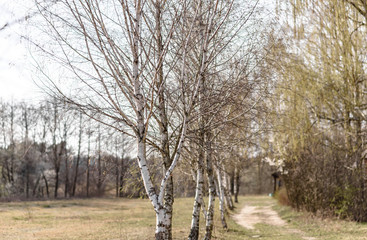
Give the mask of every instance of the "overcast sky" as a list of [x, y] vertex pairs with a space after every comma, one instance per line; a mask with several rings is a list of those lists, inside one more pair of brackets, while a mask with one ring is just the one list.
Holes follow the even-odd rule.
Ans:
[[[23, 100], [30, 101], [28, 100], [35, 101], [41, 99], [44, 94], [42, 92], [33, 81], [37, 80], [37, 76], [33, 74], [35, 68], [31, 65], [32, 57], [27, 46], [27, 41], [23, 40], [21, 36], [25, 32], [26, 26], [24, 22], [12, 24], [4, 29], [0, 31], [0, 98], [4, 100], [11, 100], [13, 99], [17, 101]], [[0, 29], [7, 23], [13, 23], [15, 19], [20, 19], [26, 15], [35, 11], [33, 0], [0, 0]], [[267, 5], [272, 5], [273, 0], [261, 0]]]
[[[22, 40], [21, 35], [24, 29], [24, 25], [20, 24], [14, 23], [0, 31], [0, 98], [6, 100], [35, 100], [40, 98], [41, 92], [33, 81], [34, 76], [32, 76], [32, 66], [29, 64], [31, 57], [28, 50], [26, 41]], [[0, 29], [7, 23], [12, 23], [16, 19], [24, 17], [29, 10], [33, 1], [29, 0], [0, 0]]]

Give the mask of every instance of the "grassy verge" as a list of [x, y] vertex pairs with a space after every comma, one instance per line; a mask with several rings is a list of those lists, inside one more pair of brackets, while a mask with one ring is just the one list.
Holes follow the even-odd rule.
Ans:
[[291, 228], [298, 229], [306, 233], [306, 235], [318, 240], [367, 240], [367, 224], [341, 220], [335, 219], [324, 219], [317, 217], [313, 216], [310, 214], [299, 212], [294, 211], [289, 207], [276, 205], [274, 208], [284, 220], [286, 220]]
[[278, 205], [274, 199], [264, 196], [254, 196], [252, 197], [247, 197], [243, 199], [247, 204], [260, 207], [265, 206], [273, 206], [272, 208], [277, 212], [282, 219], [286, 221], [286, 225], [281, 227], [269, 225], [261, 223], [255, 225], [255, 229], [249, 232], [252, 237], [256, 236], [260, 239], [265, 240], [353, 240], [367, 240], [367, 224], [340, 220], [336, 219], [323, 219], [304, 212], [298, 212], [290, 208], [290, 207]]

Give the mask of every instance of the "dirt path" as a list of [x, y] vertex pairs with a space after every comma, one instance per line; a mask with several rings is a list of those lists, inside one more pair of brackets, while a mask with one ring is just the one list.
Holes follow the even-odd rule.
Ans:
[[268, 225], [276, 226], [281, 230], [284, 235], [298, 235], [301, 239], [308, 240], [316, 240], [316, 237], [307, 237], [305, 232], [298, 229], [293, 228], [282, 219], [280, 217], [277, 212], [272, 209], [274, 205], [274, 201], [265, 201], [266, 204], [258, 205], [255, 203], [250, 203], [244, 206], [239, 213], [233, 216], [233, 219], [240, 225], [248, 229], [252, 230], [256, 230], [257, 235], [252, 236], [255, 238], [261, 236], [261, 232], [256, 228], [256, 224], [262, 223]]
[[281, 226], [285, 226], [286, 222], [282, 219], [279, 216], [275, 211], [270, 208], [273, 206], [265, 206], [263, 207], [246, 205], [246, 206], [242, 208], [241, 212], [233, 217], [237, 223], [243, 226], [248, 229], [255, 229], [255, 224], [262, 223], [269, 224], [267, 225]]

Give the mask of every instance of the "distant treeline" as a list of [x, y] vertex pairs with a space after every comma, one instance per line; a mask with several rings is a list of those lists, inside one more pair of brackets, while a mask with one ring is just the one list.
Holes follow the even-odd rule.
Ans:
[[[104, 125], [66, 104], [49, 98], [41, 103], [9, 102], [4, 101], [0, 102], [0, 175], [0, 199], [33, 199], [79, 197], [93, 197], [107, 194], [119, 197], [146, 197], [137, 162], [134, 158], [135, 152], [132, 146], [134, 139], [116, 130]], [[191, 175], [191, 168], [182, 163], [174, 175], [177, 180], [174, 187], [175, 196], [195, 196], [195, 180]], [[151, 151], [148, 158], [149, 165], [153, 173], [152, 180], [157, 187], [161, 183], [157, 180], [162, 176], [159, 166], [161, 162], [156, 153]], [[234, 194], [234, 169], [230, 168], [228, 175], [231, 185], [229, 190]], [[258, 192], [256, 183], [251, 191]], [[251, 181], [245, 176], [242, 181]]]
[[92, 196], [101, 195], [108, 191], [115, 191], [116, 196], [123, 196], [138, 197], [144, 194], [143, 184], [140, 180], [139, 170], [135, 161], [131, 159], [129, 144], [131, 140], [126, 136], [110, 129], [62, 103], [52, 100], [37, 104], [0, 102], [0, 124], [1, 128], [0, 149], [0, 169], [1, 173], [0, 188], [0, 198], [41, 198], [83, 196]]

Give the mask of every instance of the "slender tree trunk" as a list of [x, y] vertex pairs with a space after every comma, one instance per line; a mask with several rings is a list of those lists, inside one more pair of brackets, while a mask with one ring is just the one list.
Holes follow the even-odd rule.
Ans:
[[30, 182], [29, 169], [27, 169], [26, 172], [26, 198], [29, 198], [29, 194]]
[[222, 227], [225, 229], [227, 229], [227, 225], [225, 215], [226, 211], [225, 206], [224, 200], [225, 202], [224, 190], [222, 180], [222, 173], [219, 167], [217, 169], [218, 190], [219, 192], [219, 199], [220, 203], [219, 205], [221, 216]]
[[206, 147], [207, 151], [206, 162], [207, 174], [209, 189], [209, 198], [207, 214], [206, 219], [206, 227], [204, 239], [206, 240], [210, 240], [212, 236], [212, 234], [214, 223], [214, 210], [216, 191], [215, 185], [215, 181], [213, 169], [213, 158], [212, 139], [212, 135], [210, 129], [207, 133], [206, 140]]
[[120, 195], [119, 190], [119, 186], [120, 182], [119, 184], [120, 176], [119, 165], [118, 160], [119, 160], [117, 156], [115, 159], [115, 188], [116, 192], [115, 195], [117, 199]]
[[77, 183], [78, 174], [80, 159], [81, 155], [81, 151], [82, 133], [82, 113], [80, 113], [79, 126], [78, 146], [77, 159], [75, 169], [73, 184], [72, 192], [72, 196], [75, 196], [76, 187]]
[[203, 183], [204, 185], [203, 176], [203, 160], [204, 156], [203, 147], [199, 146], [198, 162], [197, 167], [196, 186], [195, 197], [192, 216], [191, 228], [190, 233], [188, 239], [191, 240], [197, 240], [199, 236], [199, 227], [200, 213], [201, 205], [203, 197]]
[[[172, 160], [170, 156], [169, 142], [168, 129], [168, 122], [165, 103], [166, 86], [164, 78], [163, 67], [163, 51], [161, 18], [162, 14], [161, 10], [164, 6], [165, 1], [156, 0], [154, 6], [155, 4], [155, 24], [156, 22], [155, 30], [157, 50], [156, 55], [156, 76], [158, 79], [156, 82], [156, 87], [159, 101], [158, 108], [160, 123], [159, 122], [160, 134], [160, 138], [162, 151], [162, 155], [164, 164], [164, 172], [166, 172], [170, 167], [172, 163]], [[164, 207], [166, 211], [166, 215], [167, 223], [169, 226], [168, 239], [172, 239], [172, 217], [174, 197], [173, 196], [173, 179], [171, 175], [168, 180], [165, 191], [164, 203]]]
[[238, 203], [238, 198], [240, 183], [240, 178], [239, 173], [238, 164], [235, 165], [234, 176], [234, 191], [235, 203]]
[[49, 189], [48, 182], [44, 174], [42, 172], [43, 179], [45, 183], [47, 197], [49, 198]]
[[11, 154], [10, 171], [10, 181], [13, 185], [14, 181], [14, 171], [15, 153], [15, 148], [14, 131], [14, 106], [12, 103], [11, 107], [11, 111], [10, 118], [11, 124], [10, 128], [11, 132]]
[[66, 153], [64, 157], [65, 157], [65, 186], [64, 197], [67, 198], [69, 189], [69, 168], [68, 157]]
[[[204, 170], [205, 145], [205, 122], [206, 122], [204, 114], [203, 105], [203, 101], [200, 101], [200, 107], [201, 116], [199, 120], [200, 129], [199, 136], [200, 141], [197, 165], [196, 187], [194, 204], [192, 217], [191, 228], [190, 233], [188, 239], [191, 240], [197, 240], [199, 237], [200, 212], [202, 202], [203, 194], [203, 188], [204, 182], [203, 178]], [[201, 74], [200, 78], [201, 78], [199, 90], [199, 99], [203, 100], [205, 91], [204, 84], [204, 74]]]
[[26, 172], [25, 170], [26, 178], [26, 198], [29, 198], [30, 178], [30, 172], [29, 174], [30, 168], [30, 161], [28, 153], [28, 138], [29, 130], [28, 113], [27, 106], [24, 106], [23, 118], [24, 122], [25, 132], [24, 140], [23, 151], [24, 160], [26, 164]]
[[[8, 158], [5, 158], [4, 161], [3, 167], [1, 169], [2, 177], [5, 181], [10, 183], [10, 170], [9, 165]], [[7, 140], [6, 135], [7, 137], [7, 131], [5, 127], [5, 120], [6, 122], [4, 115], [2, 118], [2, 122], [1, 127], [2, 125], [3, 141], [3, 148], [5, 149], [7, 146]], [[6, 174], [5, 172], [6, 169]]]
[[98, 126], [98, 151], [97, 168], [98, 173], [97, 188], [98, 194], [101, 194], [102, 188], [102, 181], [103, 183], [102, 176], [102, 172], [101, 155], [101, 134], [100, 123]]
[[124, 197], [123, 188], [123, 177], [121, 174], [119, 181], [120, 179], [119, 192], [119, 197]]
[[64, 196], [66, 199], [69, 193], [69, 160], [67, 148], [68, 129], [68, 127], [66, 121], [64, 123], [64, 128], [63, 141], [62, 145], [61, 152], [64, 156], [65, 168], [65, 187]]
[[[5, 181], [6, 182], [11, 183], [11, 175], [9, 159], [5, 157], [4, 162], [2, 169], [1, 167], [2, 177]], [[5, 117], [2, 118], [2, 123], [3, 141], [3, 148], [5, 149], [7, 146], [7, 137], [6, 139], [7, 134], [7, 130], [5, 126]], [[11, 148], [11, 147], [12, 146], [8, 147]]]
[[[57, 116], [58, 112], [56, 100], [55, 99], [54, 106], [54, 118], [52, 131], [53, 143], [53, 155], [54, 153], [53, 159], [55, 175], [55, 182], [54, 197], [57, 198], [58, 196], [59, 178], [60, 162], [58, 150], [58, 147], [56, 143], [56, 139], [57, 123]], [[62, 149], [60, 144], [60, 150], [62, 153]]]
[[10, 183], [11, 182], [10, 171], [9, 163], [7, 158], [5, 158], [4, 161], [4, 165], [1, 169], [2, 173], [2, 176], [5, 181]]
[[230, 175], [229, 174], [230, 178], [230, 193], [233, 197], [234, 195], [234, 185], [235, 179], [234, 181], [235, 176], [235, 172], [234, 168], [233, 168]]
[[[200, 118], [199, 120], [200, 134], [199, 139], [200, 137], [199, 151], [198, 162], [197, 179], [196, 177], [197, 185], [192, 219], [191, 229], [189, 239], [198, 239], [199, 235], [200, 214], [200, 210], [203, 191], [203, 181], [204, 157], [205, 135], [206, 131], [205, 127], [206, 121], [204, 101], [205, 97], [205, 85], [207, 52], [207, 37], [205, 32], [203, 28], [201, 28], [199, 33], [202, 40], [202, 48], [199, 56], [199, 63], [200, 63], [198, 72], [199, 80], [199, 91], [198, 89], [199, 105]], [[201, 15], [202, 9], [202, 2], [196, 2], [198, 11], [199, 21], [199, 26], [203, 25], [203, 20]]]
[[[154, 186], [151, 180], [149, 171], [146, 160], [146, 149], [145, 136], [138, 136], [138, 154], [137, 158], [140, 170], [143, 180], [145, 189], [148, 196], [154, 207], [156, 214], [156, 227], [155, 236], [156, 240], [164, 240], [169, 239], [169, 228], [170, 223], [168, 217], [167, 219], [167, 214], [162, 202], [158, 197], [155, 190]], [[139, 128], [140, 129], [139, 134], [145, 133], [144, 125], [140, 125]]]
[[41, 178], [39, 175], [36, 181], [35, 186], [33, 188], [33, 195], [32, 193], [33, 197], [36, 195], [37, 188], [39, 185], [39, 183]]
[[89, 125], [88, 134], [88, 140], [87, 157], [87, 174], [86, 179], [87, 177], [86, 182], [86, 196], [89, 197], [89, 193], [90, 177], [90, 150], [91, 134], [91, 130]]
[[8, 181], [6, 180], [7, 178], [6, 177], [5, 168], [3, 168], [5, 167], [1, 168], [2, 179], [5, 181]]
[[231, 195], [229, 189], [229, 178], [227, 173], [226, 170], [225, 164], [221, 164], [222, 166], [223, 171], [222, 172], [223, 176], [222, 174], [223, 182], [222, 180], [223, 186], [223, 188], [225, 200], [226, 205], [228, 209], [233, 210], [234, 207]]
[[88, 156], [87, 161], [87, 177], [86, 175], [87, 180], [86, 185], [86, 196], [89, 197], [90, 180], [90, 156]]
[[57, 190], [58, 192], [59, 182], [59, 169], [57, 169], [59, 168], [55, 169], [55, 184], [54, 197], [56, 198], [58, 197], [58, 193]]
[[206, 205], [203, 197], [204, 193], [203, 192], [201, 199], [201, 208], [205, 222], [207, 218], [208, 213], [207, 215], [207, 212]]
[[123, 189], [124, 173], [125, 175], [124, 170], [125, 172], [124, 163], [124, 159], [122, 155], [120, 165], [119, 184], [119, 197], [123, 197]]
[[163, 196], [157, 194], [151, 179], [150, 173], [146, 161], [146, 135], [147, 131], [145, 121], [145, 101], [142, 92], [139, 71], [139, 66], [140, 26], [142, 18], [142, 4], [141, 0], [137, 0], [135, 3], [135, 22], [132, 30], [133, 34], [132, 43], [132, 58], [133, 62], [132, 71], [133, 75], [132, 77], [134, 85], [134, 93], [136, 109], [136, 118], [137, 126], [136, 130], [137, 146], [137, 159], [144, 185], [147, 194], [156, 212], [156, 227], [155, 236], [156, 240], [162, 240], [169, 239], [169, 220], [167, 220], [166, 211], [163, 205]]

